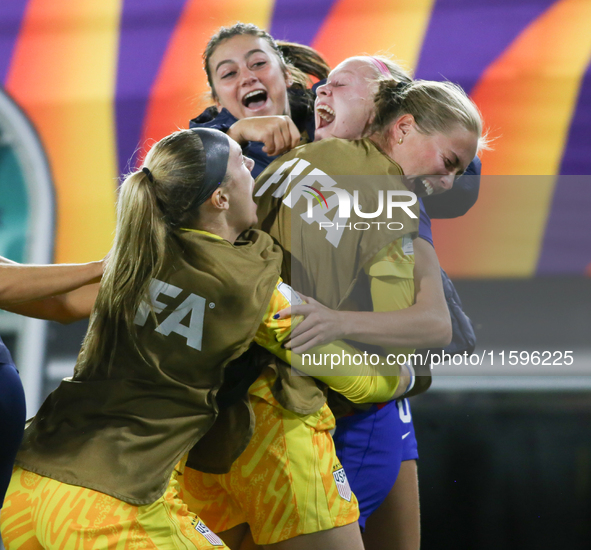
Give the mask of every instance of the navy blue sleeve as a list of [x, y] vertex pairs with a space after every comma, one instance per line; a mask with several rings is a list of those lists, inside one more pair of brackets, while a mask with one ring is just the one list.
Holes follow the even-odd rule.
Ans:
[[189, 126], [191, 128], [195, 128], [200, 127], [216, 129], [226, 133], [229, 129], [229, 128], [238, 120], [225, 109], [218, 113], [216, 107], [209, 107], [197, 117], [191, 120]]
[[427, 213], [431, 218], [440, 219], [446, 219], [459, 217], [464, 215], [477, 202], [480, 185], [481, 163], [479, 158], [475, 157], [466, 170], [466, 172], [454, 182], [452, 189], [444, 193], [428, 197], [424, 197], [424, 205]]
[[[230, 128], [238, 120], [225, 109], [217, 114], [212, 108], [208, 108], [200, 115], [190, 121], [190, 128], [202, 127], [216, 129], [221, 131], [227, 133]], [[243, 154], [251, 159], [256, 163], [251, 173], [255, 179], [276, 157], [267, 155], [262, 149], [265, 145], [260, 142], [249, 142], [243, 149]]]
[[423, 202], [419, 197], [420, 208], [419, 231], [419, 237], [422, 238], [434, 246], [432, 234], [431, 220], [426, 211]]

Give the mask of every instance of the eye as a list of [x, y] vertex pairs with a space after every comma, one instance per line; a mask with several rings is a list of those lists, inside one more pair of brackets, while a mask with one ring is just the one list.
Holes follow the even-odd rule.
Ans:
[[266, 65], [267, 62], [263, 60], [262, 61], [258, 61], [254, 63], [253, 63], [252, 67], [255, 68], [260, 68]]
[[225, 79], [230, 77], [236, 74], [236, 71], [229, 71], [221, 76], [221, 79]]

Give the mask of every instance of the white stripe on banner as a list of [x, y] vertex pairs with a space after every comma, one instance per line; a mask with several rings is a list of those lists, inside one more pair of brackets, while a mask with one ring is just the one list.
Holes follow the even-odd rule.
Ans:
[[352, 492], [349, 484], [347, 478], [344, 468], [341, 468], [333, 472], [333, 477], [334, 477], [338, 492], [341, 497], [349, 502], [351, 501]]
[[213, 532], [200, 520], [195, 527], [195, 530], [201, 534], [214, 546], [224, 546], [223, 541]]

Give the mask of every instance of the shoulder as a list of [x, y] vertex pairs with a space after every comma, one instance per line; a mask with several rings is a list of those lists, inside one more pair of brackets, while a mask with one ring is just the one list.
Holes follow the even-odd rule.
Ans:
[[238, 120], [225, 109], [223, 109], [220, 113], [215, 106], [211, 106], [198, 116], [191, 120], [189, 126], [191, 128], [196, 128], [201, 127], [217, 129], [221, 131], [225, 132]]

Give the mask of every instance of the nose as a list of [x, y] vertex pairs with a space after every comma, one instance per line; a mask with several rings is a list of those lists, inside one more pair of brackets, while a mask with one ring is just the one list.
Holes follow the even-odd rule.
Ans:
[[317, 95], [320, 96], [322, 95], [327, 96], [331, 94], [331, 92], [330, 87], [328, 83], [325, 83], [317, 88], [316, 91]]
[[441, 186], [444, 191], [446, 191], [450, 190], [453, 186], [454, 181], [455, 177], [453, 174], [449, 174], [445, 176], [442, 176], [440, 182], [441, 182]]
[[245, 159], [245, 164], [249, 171], [251, 173], [255, 165], [255, 161], [252, 159], [248, 157], [244, 157]]
[[241, 83], [243, 85], [249, 85], [256, 81], [257, 79], [256, 74], [248, 68], [246, 67], [241, 70], [241, 78], [242, 76]]

